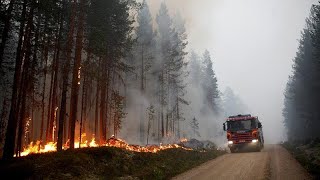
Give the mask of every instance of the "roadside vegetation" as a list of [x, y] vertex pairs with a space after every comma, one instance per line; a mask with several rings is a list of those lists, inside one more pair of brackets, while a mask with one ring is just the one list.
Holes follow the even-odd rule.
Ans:
[[320, 139], [318, 138], [319, 139], [302, 141], [285, 142], [283, 145], [287, 150], [293, 154], [293, 155], [308, 172], [316, 179], [320, 179]]
[[319, 67], [320, 45], [319, 47], [320, 39], [320, 6], [316, 4], [311, 7], [309, 18], [307, 18], [305, 27], [302, 31], [298, 49], [296, 56], [293, 60], [293, 71], [288, 81], [285, 93], [284, 110], [283, 108], [284, 123], [287, 129], [288, 142], [283, 144], [308, 171], [318, 179], [320, 178], [320, 132], [318, 129], [320, 124], [319, 113], [319, 101], [318, 100], [320, 96], [319, 91], [320, 88], [319, 83]]
[[2, 177], [10, 177], [10, 179], [168, 179], [214, 158], [225, 153], [224, 151], [218, 151], [214, 149], [203, 151], [192, 151], [179, 148], [166, 150], [155, 153], [141, 153], [129, 151], [123, 149], [107, 147], [102, 147], [98, 148], [87, 148], [63, 151], [64, 152], [58, 152], [41, 154], [34, 154], [28, 156], [0, 162], [0, 173]]

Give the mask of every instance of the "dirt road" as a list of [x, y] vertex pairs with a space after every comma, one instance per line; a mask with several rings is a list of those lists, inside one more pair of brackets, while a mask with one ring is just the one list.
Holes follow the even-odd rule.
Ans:
[[217, 158], [191, 170], [180, 175], [172, 179], [175, 180], [184, 180], [188, 179], [193, 180], [206, 180], [221, 179], [226, 180], [233, 179], [254, 180], [258, 179], [293, 180], [298, 180], [311, 179], [311, 178], [303, 167], [282, 147], [278, 145], [266, 145], [262, 152], [255, 152], [241, 153], [227, 154]]

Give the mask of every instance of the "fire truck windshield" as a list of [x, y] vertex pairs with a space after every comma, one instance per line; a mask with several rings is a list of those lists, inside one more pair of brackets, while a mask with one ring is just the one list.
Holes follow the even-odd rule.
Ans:
[[255, 128], [256, 124], [255, 126], [255, 120], [239, 120], [237, 121], [228, 121], [227, 124], [228, 129], [227, 127], [227, 129], [232, 131], [245, 130], [249, 130]]

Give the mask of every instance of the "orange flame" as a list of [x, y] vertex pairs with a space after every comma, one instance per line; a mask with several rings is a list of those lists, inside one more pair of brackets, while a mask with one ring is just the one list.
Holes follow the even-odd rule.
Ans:
[[[140, 152], [145, 152], [156, 153], [163, 150], [177, 148], [181, 148], [187, 150], [191, 150], [193, 149], [183, 147], [178, 145], [179, 144], [172, 144], [164, 145], [160, 144], [159, 146], [155, 145], [147, 146], [131, 145], [129, 144], [125, 141], [121, 139], [118, 139], [113, 136], [109, 139], [107, 140], [106, 144], [99, 145], [95, 140], [94, 135], [90, 142], [86, 140], [83, 142], [76, 141], [74, 145], [75, 148], [83, 147], [102, 147], [104, 146], [109, 147], [113, 147], [125, 149], [129, 151]], [[30, 154], [35, 154], [58, 151], [57, 150], [57, 143], [55, 142], [48, 142], [46, 145], [42, 146], [38, 140], [35, 144], [32, 142], [27, 146], [21, 154], [20, 156], [26, 156]], [[68, 149], [69, 147], [69, 139], [65, 144], [63, 148], [64, 149]], [[82, 134], [82, 139], [87, 135], [83, 134]], [[186, 139], [182, 139], [181, 142], [186, 141], [188, 140]]]
[[187, 142], [189, 140], [185, 138], [183, 138], [179, 140], [181, 141], [179, 142]]

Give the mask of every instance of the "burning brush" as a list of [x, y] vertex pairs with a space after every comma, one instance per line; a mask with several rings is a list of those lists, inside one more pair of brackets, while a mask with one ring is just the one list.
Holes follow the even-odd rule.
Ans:
[[[105, 144], [100, 145], [96, 143], [95, 138], [92, 138], [91, 141], [85, 141], [80, 143], [79, 141], [75, 142], [75, 148], [84, 147], [114, 147], [129, 150], [127, 151], [142, 152], [157, 153], [157, 152], [168, 149], [179, 148], [187, 150], [193, 150], [190, 148], [186, 148], [181, 146], [177, 144], [170, 144], [164, 145], [160, 144], [159, 146], [156, 145], [148, 146], [130, 145], [125, 141], [114, 136], [110, 137]], [[31, 142], [24, 150], [21, 154], [20, 156], [26, 156], [30, 154], [36, 154], [41, 153], [52, 152], [57, 151], [57, 143], [55, 142], [50, 142], [43, 146], [41, 144], [39, 140], [35, 143]], [[65, 150], [69, 148], [69, 139], [65, 144], [63, 148]], [[185, 141], [187, 141], [186, 138]], [[182, 139], [181, 142], [183, 142]]]

